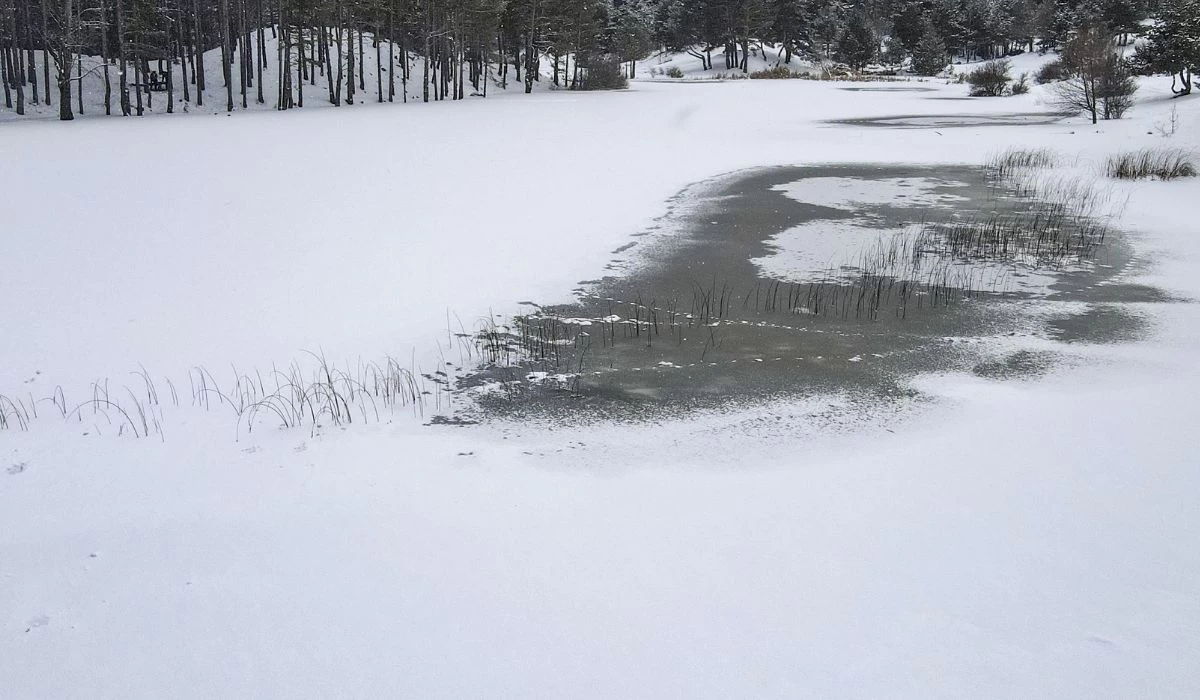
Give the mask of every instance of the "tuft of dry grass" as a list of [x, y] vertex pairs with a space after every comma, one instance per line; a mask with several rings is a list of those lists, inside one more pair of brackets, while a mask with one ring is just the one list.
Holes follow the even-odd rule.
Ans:
[[1170, 180], [1197, 176], [1197, 167], [1190, 152], [1179, 148], [1147, 148], [1142, 150], [1128, 152], [1111, 156], [1106, 163], [1106, 172], [1108, 176], [1119, 179], [1136, 180], [1151, 178]]
[[[243, 428], [249, 433], [262, 424], [287, 428], [307, 426], [314, 434], [323, 426], [341, 426], [357, 423], [380, 422], [397, 409], [408, 408], [422, 416], [428, 403], [449, 407], [454, 386], [451, 375], [443, 369], [425, 373], [414, 366], [406, 367], [390, 356], [381, 362], [359, 362], [338, 367], [322, 354], [310, 353], [311, 363], [294, 362], [284, 369], [272, 368], [270, 374], [234, 372], [223, 382], [205, 367], [193, 368], [188, 374], [192, 405], [205, 411], [228, 410], [235, 416], [238, 436]], [[163, 439], [163, 407], [182, 405], [180, 393], [169, 379], [161, 380], [168, 391], [160, 394], [160, 385], [144, 367], [140, 367], [133, 386], [110, 387], [109, 380], [93, 382], [89, 399], [69, 404], [61, 386], [45, 398], [0, 395], [0, 430], [28, 431], [42, 404], [52, 405], [55, 413], [64, 420], [89, 425], [89, 431], [101, 436], [108, 430], [142, 439], [156, 434]]]
[[987, 162], [987, 166], [998, 178], [1008, 178], [1020, 170], [1048, 169], [1055, 167], [1059, 164], [1059, 156], [1052, 150], [1043, 148], [1037, 149], [1010, 148], [991, 157]]

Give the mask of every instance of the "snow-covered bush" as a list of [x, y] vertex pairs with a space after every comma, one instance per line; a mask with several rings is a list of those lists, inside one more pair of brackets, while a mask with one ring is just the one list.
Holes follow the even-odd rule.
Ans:
[[750, 79], [790, 79], [799, 77], [799, 75], [793, 72], [785, 66], [781, 65], [750, 73], [749, 76]]
[[1035, 76], [1035, 82], [1040, 85], [1060, 81], [1066, 79], [1069, 74], [1061, 60], [1056, 59], [1046, 63], [1040, 67]]
[[1012, 79], [1010, 72], [1011, 63], [1003, 58], [986, 62], [979, 68], [967, 75], [966, 82], [971, 85], [971, 96], [1002, 96]]
[[621, 64], [615, 57], [609, 56], [589, 58], [578, 88], [584, 90], [595, 90], [622, 89], [628, 87], [628, 80], [622, 69]]

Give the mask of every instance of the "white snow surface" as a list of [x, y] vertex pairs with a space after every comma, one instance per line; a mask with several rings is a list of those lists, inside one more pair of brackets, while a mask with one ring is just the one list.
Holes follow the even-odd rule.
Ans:
[[[1005, 338], [1006, 348], [1058, 348], [1071, 361], [1047, 378], [1001, 382], [960, 375], [924, 376], [913, 385], [933, 400], [880, 414], [848, 397], [744, 407], [672, 421], [573, 428], [515, 423], [429, 427], [404, 414], [342, 430], [260, 430], [236, 440], [232, 415], [185, 407], [165, 412], [162, 440], [119, 437], [44, 414], [26, 431], [0, 431], [0, 694], [6, 698], [313, 697], [1192, 697], [1200, 682], [1200, 481], [1192, 407], [1200, 386], [1200, 314], [1193, 303], [1127, 305], [1147, 320], [1148, 337], [1127, 343], [1064, 346], [1042, 338]], [[1125, 122], [903, 131], [823, 125], [823, 118], [1038, 111], [1040, 95], [966, 102], [926, 99], [963, 94], [964, 86], [935, 84], [937, 93], [862, 93], [816, 82], [638, 83], [624, 93], [505, 95], [460, 103], [267, 113], [9, 122], [0, 126], [0, 190], [5, 196], [0, 270], [0, 394], [85, 396], [94, 379], [126, 384], [131, 370], [178, 378], [192, 366], [270, 369], [317, 349], [339, 362], [392, 354], [431, 368], [441, 359], [448, 327], [518, 310], [520, 301], [563, 302], [687, 184], [749, 167], [829, 162], [977, 164], [1006, 145], [1053, 147], [1088, 169], [1112, 152], [1147, 145], [1198, 146], [1195, 127], [1166, 140], [1154, 131], [1175, 105], [1184, 124], [1198, 125], [1200, 102], [1169, 101], [1164, 80], [1149, 81]], [[1191, 220], [1196, 181], [1117, 184], [1142, 265], [1127, 281], [1155, 285], [1183, 298], [1200, 297], [1200, 239]]]
[[879, 246], [883, 246], [893, 237], [906, 235], [907, 228], [885, 229], [874, 225], [868, 220], [836, 220], [818, 219], [791, 228], [773, 236], [767, 242], [770, 254], [751, 260], [762, 274], [772, 278], [794, 283], [805, 283], [839, 279], [846, 276], [853, 276], [867, 253]]
[[864, 205], [875, 206], [888, 204], [892, 206], [930, 208], [952, 208], [956, 202], [964, 201], [968, 198], [937, 190], [946, 188], [965, 185], [954, 181], [928, 177], [886, 178], [871, 179], [854, 177], [810, 177], [774, 188], [799, 202], [855, 211]]
[[[962, 260], [945, 253], [927, 251], [920, 256], [919, 264], [914, 264], [912, 252], [922, 244], [922, 226], [916, 222], [904, 227], [884, 227], [869, 216], [849, 219], [818, 219], [801, 224], [771, 236], [766, 240], [767, 254], [750, 260], [762, 276], [794, 284], [846, 281], [857, 279], [865, 272], [880, 274], [882, 270], [874, 269], [883, 251], [901, 251], [899, 264], [886, 270], [887, 275], [901, 281], [928, 283], [933, 279], [944, 279], [959, 288], [992, 293], [1025, 293], [1046, 296], [1052, 293], [1058, 280], [1056, 273], [1090, 269], [1091, 261], [1070, 262], [1053, 270], [1038, 266], [1035, 260], [1015, 261]], [[941, 206], [935, 199], [930, 199], [924, 211]], [[880, 189], [880, 193], [889, 191], [890, 187], [885, 183]]]

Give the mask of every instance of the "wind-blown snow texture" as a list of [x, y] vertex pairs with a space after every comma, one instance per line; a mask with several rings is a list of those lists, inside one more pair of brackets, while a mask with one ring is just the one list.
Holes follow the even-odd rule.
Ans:
[[[183, 408], [167, 414], [162, 441], [79, 435], [87, 428], [43, 417], [27, 432], [0, 432], [0, 693], [7, 698], [94, 697], [1190, 697], [1200, 685], [1200, 508], [1193, 414], [1200, 318], [1195, 304], [1130, 305], [1150, 322], [1149, 339], [1098, 346], [1014, 338], [1012, 347], [1055, 347], [1074, 361], [1045, 380], [998, 382], [954, 375], [919, 378], [915, 386], [936, 400], [884, 417], [842, 402], [758, 406], [652, 425], [559, 429], [522, 425], [427, 427], [407, 417], [341, 431], [258, 431], [235, 442], [231, 416]], [[138, 369], [171, 376], [195, 365], [270, 368], [318, 348], [337, 360], [393, 354], [436, 363], [448, 324], [515, 310], [520, 300], [563, 301], [688, 183], [746, 167], [823, 162], [976, 163], [1009, 144], [1054, 147], [1088, 170], [1110, 152], [1150, 144], [1196, 145], [1195, 127], [1167, 139], [1151, 133], [1174, 103], [1185, 126], [1200, 122], [1200, 103], [1170, 102], [1160, 82], [1149, 83], [1131, 119], [1118, 123], [896, 131], [822, 125], [829, 118], [1040, 110], [1038, 95], [969, 102], [934, 100], [966, 89], [932, 83], [936, 93], [859, 93], [805, 80], [716, 84], [637, 84], [624, 94], [547, 93], [408, 108], [369, 107], [292, 113], [12, 123], [0, 127], [0, 190], [7, 198], [0, 296], [0, 393], [86, 392], [89, 381]], [[1123, 221], [1146, 262], [1137, 279], [1182, 297], [1200, 297], [1200, 244], [1187, 206], [1196, 182], [1119, 184], [1131, 200]]]

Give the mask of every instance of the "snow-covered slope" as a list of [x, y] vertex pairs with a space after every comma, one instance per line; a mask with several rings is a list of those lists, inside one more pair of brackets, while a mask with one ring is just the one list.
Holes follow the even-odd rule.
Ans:
[[[743, 77], [743, 70], [739, 67], [730, 68], [726, 66], [724, 47], [716, 47], [710, 53], [712, 60], [712, 69], [705, 68], [704, 62], [697, 54], [686, 52], [660, 52], [639, 63], [637, 78], [645, 80], [652, 79], [708, 79], [724, 77]], [[782, 66], [797, 74], [808, 72], [818, 74], [821, 68], [817, 63], [795, 55], [790, 62], [786, 62], [783, 52], [772, 44], [755, 42], [750, 45], [750, 55], [746, 62], [746, 73], [754, 73]]]
[[[424, 60], [420, 55], [403, 53], [399, 46], [392, 48], [387, 40], [380, 40], [378, 62], [372, 34], [364, 34], [362, 60], [359, 65], [358, 42], [354, 42], [355, 64], [355, 101], [356, 105], [377, 104], [381, 91], [385, 102], [389, 100], [389, 62], [393, 67], [394, 94], [389, 101], [402, 104], [416, 104], [423, 103], [423, 76]], [[188, 101], [184, 99], [184, 68], [180, 63], [166, 64], [172, 72], [174, 95], [173, 113], [222, 114], [226, 112], [227, 95], [220, 62], [221, 50], [217, 47], [204, 53], [205, 90], [198, 92], [191, 62], [187, 70]], [[268, 65], [262, 69], [262, 104], [257, 101], [259, 87], [257, 67], [247, 91], [247, 111], [276, 110], [279, 102], [278, 43], [268, 27], [263, 45]], [[14, 110], [0, 109], [0, 121], [58, 117], [57, 70], [51, 62], [51, 105], [45, 105], [43, 52], [34, 52], [34, 66], [38, 78], [39, 102], [33, 103], [31, 87], [25, 86], [26, 114], [19, 117]], [[105, 115], [105, 64], [99, 56], [83, 56], [82, 61], [83, 117]], [[292, 65], [293, 102], [299, 101], [303, 91], [303, 109], [330, 108], [327, 78], [320, 66], [315, 67], [311, 76], [300, 85]], [[523, 93], [523, 83], [517, 81], [511, 64], [505, 76], [492, 64], [489, 68], [488, 96], [498, 96], [506, 92]], [[145, 115], [166, 114], [168, 107], [168, 93], [164, 90], [143, 90], [143, 111]], [[111, 113], [120, 116], [118, 64], [111, 62], [108, 68]], [[235, 111], [242, 111], [240, 75], [240, 53], [235, 52], [232, 68]], [[541, 75], [534, 88], [538, 91], [553, 88], [551, 67], [543, 61]], [[131, 65], [129, 77], [131, 111], [136, 103], [135, 77]], [[72, 108], [78, 119], [78, 88], [75, 82], [72, 91]], [[410, 76], [406, 84], [402, 76], [405, 57], [409, 63]], [[346, 88], [343, 78], [342, 107], [352, 107], [346, 101]], [[348, 61], [349, 42], [346, 38], [341, 51]], [[151, 61], [149, 70], [159, 73], [160, 62]], [[475, 90], [468, 83], [464, 92], [470, 96]], [[336, 59], [331, 59], [332, 70], [337, 73]], [[164, 74], [159, 81], [165, 86]]]

